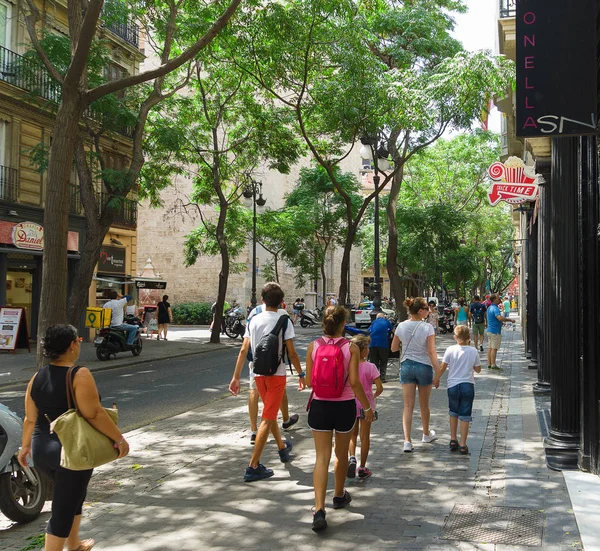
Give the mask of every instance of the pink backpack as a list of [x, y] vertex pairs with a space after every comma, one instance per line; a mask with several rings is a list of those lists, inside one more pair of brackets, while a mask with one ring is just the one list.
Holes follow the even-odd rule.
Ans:
[[313, 391], [319, 398], [324, 399], [339, 398], [342, 394], [347, 378], [342, 347], [349, 342], [347, 339], [340, 339], [336, 341], [329, 339], [320, 338], [315, 341], [319, 343], [315, 353], [312, 371], [311, 384]]

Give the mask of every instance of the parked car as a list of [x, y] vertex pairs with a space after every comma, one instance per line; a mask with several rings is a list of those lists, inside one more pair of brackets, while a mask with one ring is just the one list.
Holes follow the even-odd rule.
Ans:
[[[354, 320], [357, 328], [370, 326], [371, 322], [371, 317], [370, 315], [373, 309], [373, 301], [362, 301], [355, 310]], [[381, 307], [382, 311], [391, 321], [395, 321], [396, 317], [396, 313], [389, 303], [383, 301]]]

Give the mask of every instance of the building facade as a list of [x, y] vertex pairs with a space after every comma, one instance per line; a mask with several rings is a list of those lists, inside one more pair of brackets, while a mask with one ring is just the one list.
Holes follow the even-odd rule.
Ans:
[[[32, 152], [49, 148], [51, 143], [55, 109], [60, 97], [60, 87], [51, 78], [42, 65], [24, 57], [28, 48], [29, 38], [22, 18], [18, 16], [16, 3], [0, 0], [0, 283], [0, 305], [19, 306], [25, 309], [31, 338], [36, 339], [43, 249], [43, 218], [46, 188], [46, 175], [36, 169], [31, 159]], [[101, 257], [117, 259], [114, 266], [101, 265], [98, 269], [99, 274], [118, 281], [136, 273], [137, 257], [136, 223], [138, 202], [132, 197], [125, 201], [105, 241], [106, 246]], [[110, 52], [111, 61], [105, 69], [107, 79], [137, 73], [144, 56], [140, 48], [139, 29], [129, 21], [121, 24], [99, 25], [98, 36], [104, 40]], [[86, 223], [80, 199], [76, 171], [72, 170], [68, 250], [69, 278], [73, 274], [85, 236]], [[126, 130], [103, 139], [107, 167], [114, 169], [126, 166], [132, 142]], [[51, 4], [41, 3], [43, 31], [68, 36], [67, 1], [58, 0]], [[104, 285], [110, 282], [94, 281], [90, 289], [90, 305], [96, 306], [104, 294]], [[101, 203], [103, 191], [100, 181], [96, 190]]]

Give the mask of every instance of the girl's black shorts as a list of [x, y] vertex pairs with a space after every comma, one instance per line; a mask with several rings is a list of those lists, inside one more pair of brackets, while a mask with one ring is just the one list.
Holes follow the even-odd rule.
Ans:
[[356, 421], [356, 403], [355, 399], [340, 401], [329, 401], [313, 399], [311, 403], [308, 415], [308, 424], [311, 429], [315, 431], [335, 431], [341, 433], [348, 433], [352, 430]]

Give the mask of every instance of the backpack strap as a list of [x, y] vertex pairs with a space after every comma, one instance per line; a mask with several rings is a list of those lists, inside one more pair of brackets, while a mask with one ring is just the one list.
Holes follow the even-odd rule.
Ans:
[[282, 348], [280, 358], [280, 363], [285, 360], [285, 351], [286, 349], [284, 335], [285, 331], [287, 328], [287, 324], [289, 319], [289, 315], [281, 315], [276, 324], [270, 333], [276, 336], [283, 332], [282, 337]]

